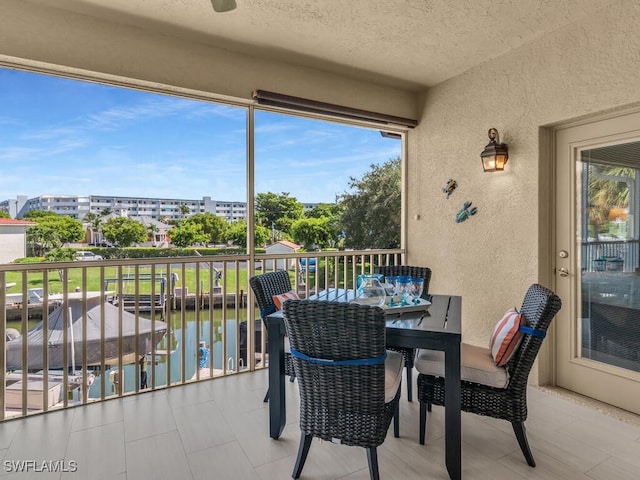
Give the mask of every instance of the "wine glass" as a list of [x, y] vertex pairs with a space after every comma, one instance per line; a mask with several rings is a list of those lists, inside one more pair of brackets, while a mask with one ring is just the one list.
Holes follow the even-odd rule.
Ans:
[[411, 277], [411, 294], [413, 297], [413, 303], [416, 305], [420, 303], [420, 299], [422, 295], [424, 287], [424, 279], [417, 277]]
[[384, 287], [388, 296], [391, 298], [388, 304], [391, 307], [396, 306], [395, 299], [396, 288], [396, 284], [397, 276], [386, 276], [385, 279]]
[[405, 306], [408, 305], [408, 299], [411, 294], [411, 277], [407, 276], [399, 276], [396, 280], [396, 292], [399, 296], [401, 300], [400, 303], [401, 306]]

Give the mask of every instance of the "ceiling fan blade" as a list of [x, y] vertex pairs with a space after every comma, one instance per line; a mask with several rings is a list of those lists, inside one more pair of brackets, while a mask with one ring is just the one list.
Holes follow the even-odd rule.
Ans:
[[234, 10], [237, 6], [236, 1], [234, 0], [211, 0], [214, 11], [219, 12], [226, 12]]

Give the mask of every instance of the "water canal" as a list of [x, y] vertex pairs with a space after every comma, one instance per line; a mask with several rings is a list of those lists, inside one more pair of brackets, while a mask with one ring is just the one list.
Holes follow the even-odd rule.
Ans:
[[[146, 371], [147, 380], [145, 388], [167, 386], [167, 370], [169, 370], [169, 382], [173, 384], [183, 382], [183, 361], [184, 363], [184, 381], [188, 381], [195, 377], [198, 366], [198, 350], [200, 341], [204, 341], [209, 352], [211, 367], [216, 373], [224, 370], [228, 372], [243, 370], [246, 366], [246, 359], [239, 356], [239, 340], [245, 337], [244, 332], [239, 334], [240, 328], [235, 318], [229, 318], [237, 315], [241, 323], [246, 322], [247, 312], [246, 306], [239, 309], [227, 308], [225, 325], [223, 327], [223, 312], [221, 308], [179, 311], [172, 311], [169, 320], [171, 327], [170, 331], [156, 347], [156, 353], [154, 357], [150, 354], [145, 355], [145, 364], [130, 363], [122, 366], [122, 379], [118, 374], [118, 365], [111, 365], [103, 372], [98, 369], [92, 369], [95, 378], [88, 392], [88, 398], [101, 398], [102, 381], [100, 375], [104, 376], [105, 397], [117, 394], [121, 387], [124, 393], [135, 391], [135, 383], [141, 380], [142, 370]], [[7, 327], [21, 331], [21, 322], [7, 322]], [[210, 374], [208, 370], [201, 370], [200, 378], [208, 378]], [[27, 328], [32, 329], [39, 320], [30, 320]], [[141, 312], [140, 317], [150, 318], [150, 314]], [[157, 313], [156, 321], [161, 317]], [[76, 364], [81, 365], [80, 358]], [[140, 390], [145, 387], [141, 383]]]

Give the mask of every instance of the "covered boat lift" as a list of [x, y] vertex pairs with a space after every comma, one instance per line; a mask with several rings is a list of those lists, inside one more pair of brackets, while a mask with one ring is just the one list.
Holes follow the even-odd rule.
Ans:
[[[44, 331], [44, 321], [40, 322], [27, 332], [25, 341], [23, 334], [6, 343], [6, 370], [43, 370], [45, 363], [43, 354], [47, 354], [47, 369], [60, 369], [93, 366], [112, 363], [113, 359], [117, 359], [132, 354], [145, 355], [163, 339], [167, 331], [167, 324], [162, 321], [145, 319], [117, 307], [104, 300], [105, 292], [74, 292], [67, 295], [66, 300], [48, 315], [47, 329]], [[23, 347], [26, 343], [27, 351], [27, 365], [23, 365], [22, 358]], [[104, 346], [104, 357], [101, 351]], [[86, 341], [86, 349], [82, 348]]]

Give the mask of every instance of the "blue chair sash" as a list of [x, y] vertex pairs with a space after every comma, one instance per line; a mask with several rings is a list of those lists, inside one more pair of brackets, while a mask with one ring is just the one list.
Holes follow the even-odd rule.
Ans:
[[273, 313], [277, 310], [275, 306], [276, 305], [271, 305], [260, 311], [260, 317], [263, 318]]
[[520, 326], [518, 330], [522, 332], [525, 334], [531, 335], [537, 338], [544, 339], [546, 335], [546, 332], [541, 330], [536, 329], [526, 326]]
[[315, 358], [299, 352], [292, 348], [291, 349], [291, 355], [305, 361], [315, 364], [338, 366], [351, 366], [374, 365], [384, 363], [387, 355], [386, 350], [383, 355], [377, 357], [357, 359], [338, 360]]

